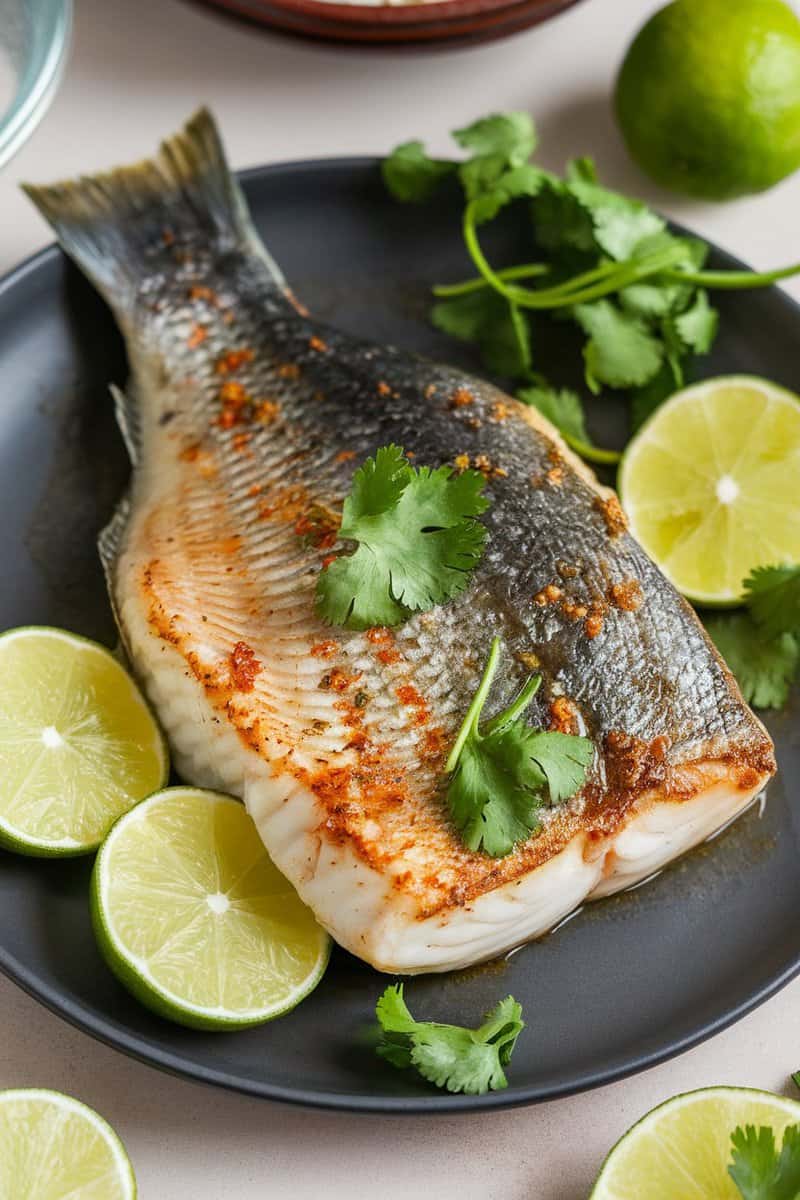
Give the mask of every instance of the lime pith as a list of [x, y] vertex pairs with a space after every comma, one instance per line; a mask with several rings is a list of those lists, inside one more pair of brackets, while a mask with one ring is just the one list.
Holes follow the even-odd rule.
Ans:
[[771, 1127], [779, 1145], [785, 1128], [800, 1122], [800, 1103], [766, 1092], [745, 1088], [713, 1087], [676, 1096], [649, 1112], [621, 1138], [607, 1157], [589, 1200], [676, 1200], [741, 1200], [741, 1195], [726, 1170], [731, 1159], [731, 1135], [737, 1127], [748, 1125]]
[[231, 797], [181, 786], [157, 793], [117, 823], [98, 855], [92, 881], [92, 918], [100, 949], [114, 973], [140, 1001], [164, 1017], [192, 1027], [225, 1030], [259, 1024], [290, 1011], [319, 983], [329, 958], [330, 940], [291, 886], [272, 864], [244, 807]]
[[47, 856], [83, 854], [95, 850], [118, 817], [166, 782], [169, 766], [164, 738], [133, 680], [106, 648], [71, 633], [45, 627], [25, 627], [0, 635], [0, 673], [4, 682], [0, 698], [0, 845], [25, 854]]
[[632, 533], [677, 588], [696, 603], [728, 606], [741, 600], [744, 579], [757, 566], [800, 562], [800, 400], [791, 393], [755, 377], [733, 376], [709, 380], [680, 391], [652, 415], [628, 446], [619, 473], [620, 493]]
[[80, 1102], [61, 1093], [40, 1089], [15, 1089], [0, 1093], [0, 1195], [11, 1200], [15, 1197], [34, 1197], [38, 1200], [62, 1200], [65, 1196], [83, 1200], [136, 1200], [136, 1185], [131, 1163], [119, 1138], [113, 1130], [96, 1112]]

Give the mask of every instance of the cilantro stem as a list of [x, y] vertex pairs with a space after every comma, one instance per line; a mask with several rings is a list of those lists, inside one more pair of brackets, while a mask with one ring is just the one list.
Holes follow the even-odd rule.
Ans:
[[486, 283], [512, 302], [521, 307], [535, 309], [553, 309], [587, 303], [618, 291], [642, 279], [662, 273], [675, 266], [686, 252], [681, 245], [669, 245], [639, 259], [618, 263], [606, 263], [553, 287], [536, 290], [507, 284], [500, 273], [496, 272], [484, 255], [478, 236], [474, 217], [476, 201], [469, 201], [464, 210], [462, 226], [465, 243], [471, 258]]
[[[451, 284], [436, 285], [431, 289], [434, 295], [441, 298], [452, 297], [469, 294], [491, 286], [483, 276]], [[497, 277], [505, 281], [539, 276], [549, 273], [550, 268], [545, 264], [531, 263], [503, 269], [497, 272]]]
[[561, 435], [570, 447], [585, 460], [602, 465], [613, 465], [619, 463], [622, 458], [622, 452], [590, 445], [567, 433], [562, 428]]
[[714, 289], [750, 289], [764, 287], [782, 279], [788, 278], [800, 273], [800, 263], [766, 272], [734, 271], [689, 271], [676, 267], [663, 272], [668, 278]]
[[528, 678], [528, 679], [515, 700], [504, 710], [496, 715], [485, 724], [482, 737], [500, 729], [516, 720], [526, 709], [541, 685], [541, 675], [536, 675]]
[[487, 698], [499, 663], [500, 653], [500, 638], [496, 635], [493, 639], [489, 656], [478, 688], [467, 712], [455, 742], [445, 765], [445, 773], [452, 773], [457, 765], [462, 750], [469, 736], [476, 733], [480, 715]]

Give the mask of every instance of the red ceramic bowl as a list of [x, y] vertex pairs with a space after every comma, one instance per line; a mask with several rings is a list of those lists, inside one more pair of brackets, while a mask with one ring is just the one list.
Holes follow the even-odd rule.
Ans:
[[327, 3], [323, 0], [204, 0], [208, 4], [232, 14], [266, 26], [305, 36], [351, 42], [391, 43], [472, 42], [502, 37], [542, 22], [578, 2], [578, 0], [438, 0], [434, 2], [371, 6], [363, 4]]

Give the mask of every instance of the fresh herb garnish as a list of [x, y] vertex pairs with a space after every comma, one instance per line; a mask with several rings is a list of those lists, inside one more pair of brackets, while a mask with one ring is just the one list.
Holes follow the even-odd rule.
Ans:
[[584, 458], [594, 462], [612, 464], [618, 462], [622, 456], [617, 452], [600, 448], [594, 445], [586, 428], [585, 417], [582, 403], [577, 393], [569, 389], [557, 389], [539, 386], [520, 389], [517, 393], [518, 399], [536, 408], [558, 429], [567, 443]]
[[476, 1029], [441, 1023], [415, 1021], [404, 1000], [402, 983], [388, 986], [378, 1001], [375, 1013], [384, 1035], [376, 1053], [398, 1068], [415, 1068], [424, 1079], [453, 1093], [481, 1094], [508, 1087], [504, 1068], [508, 1065], [518, 1037], [524, 1027], [521, 1006], [510, 996], [501, 1001], [487, 1014], [483, 1024]]
[[[757, 288], [800, 272], [800, 264], [765, 273], [704, 270], [707, 246], [698, 239], [670, 234], [663, 219], [642, 203], [601, 186], [591, 158], [573, 159], [562, 178], [529, 162], [537, 141], [534, 124], [526, 112], [492, 115], [454, 133], [455, 142], [470, 155], [459, 162], [429, 158], [421, 142], [404, 143], [383, 162], [383, 176], [388, 189], [399, 201], [429, 201], [445, 178], [457, 174], [466, 196], [461, 233], [478, 275], [474, 280], [434, 286], [433, 322], [458, 338], [476, 343], [489, 370], [527, 384], [544, 382], [533, 377], [531, 322], [547, 311], [573, 319], [587, 338], [584, 353], [586, 385], [595, 393], [605, 386], [630, 392], [634, 428], [684, 380], [691, 355], [707, 353], [717, 332], [718, 316], [708, 299], [708, 289]], [[497, 268], [488, 261], [478, 230], [519, 199], [528, 202], [533, 237], [543, 260]], [[572, 444], [586, 456], [600, 462], [589, 439], [576, 437]]]
[[796, 1071], [791, 1076], [792, 1080], [796, 1087], [800, 1090], [800, 1071]]
[[762, 708], [780, 708], [786, 703], [790, 687], [797, 677], [800, 664], [800, 566], [772, 566], [757, 568], [745, 581], [745, 608], [732, 614], [706, 614], [704, 620], [707, 630], [736, 678], [746, 701]]
[[445, 771], [452, 776], [446, 793], [451, 815], [468, 848], [475, 851], [482, 847], [490, 856], [501, 857], [511, 852], [516, 844], [540, 828], [538, 813], [545, 804], [555, 805], [573, 796], [582, 786], [594, 753], [592, 743], [586, 738], [531, 728], [521, 718], [540, 686], [541, 676], [530, 677], [512, 704], [481, 727], [480, 720], [500, 659], [500, 639], [495, 637], [482, 678], [446, 764]]
[[457, 475], [449, 466], [412, 468], [399, 446], [382, 447], [355, 472], [350, 493], [344, 501], [340, 537], [358, 543], [353, 553], [340, 553], [320, 572], [317, 583], [317, 610], [327, 623], [358, 629], [399, 624], [416, 611], [425, 611], [456, 596], [466, 587], [470, 573], [482, 556], [487, 534], [477, 518], [490, 504], [481, 494], [486, 480], [478, 471], [466, 470]]
[[800, 1192], [800, 1125], [789, 1126], [784, 1131], [781, 1151], [777, 1150], [772, 1128], [747, 1125], [744, 1129], [738, 1126], [732, 1135], [732, 1163], [727, 1169], [743, 1200], [796, 1200]]

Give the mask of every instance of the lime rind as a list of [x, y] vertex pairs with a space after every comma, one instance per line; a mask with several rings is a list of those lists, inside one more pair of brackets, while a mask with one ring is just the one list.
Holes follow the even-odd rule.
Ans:
[[[119, 1136], [109, 1123], [93, 1109], [75, 1098], [54, 1090], [38, 1088], [17, 1088], [0, 1091], [0, 1124], [4, 1108], [27, 1105], [49, 1106], [70, 1117], [76, 1117], [90, 1125], [93, 1131], [98, 1134], [109, 1151], [116, 1174], [117, 1188], [113, 1194], [105, 1184], [105, 1195], [112, 1200], [137, 1200], [137, 1186], [132, 1163]], [[80, 1192], [69, 1187], [69, 1180], [64, 1180], [67, 1190], [62, 1194], [79, 1196]], [[43, 1154], [52, 1152], [52, 1146], [42, 1147]], [[25, 1181], [14, 1179], [15, 1186], [22, 1186]], [[0, 1163], [0, 1177], [3, 1167]]]
[[[676, 392], [648, 418], [628, 445], [619, 467], [618, 487], [631, 532], [673, 585], [695, 604], [711, 608], [730, 608], [742, 603], [744, 578], [757, 566], [800, 560], [800, 398], [789, 390], [757, 376], [739, 374], [708, 379]], [[721, 462], [720, 478], [738, 450], [744, 455], [734, 463], [744, 468], [749, 486], [736, 501], [723, 504], [714, 493], [707, 467], [712, 458]], [[738, 417], [753, 419], [744, 431], [735, 420], [709, 424], [709, 405], [724, 394], [739, 398]], [[785, 478], [798, 489], [797, 505], [786, 494]], [[699, 577], [709, 574], [709, 563], [715, 563], [716, 577], [701, 587]], [[721, 546], [728, 550], [724, 571], [719, 564]], [[674, 542], [668, 546], [667, 528], [674, 521]], [[757, 455], [756, 436], [764, 439], [763, 454]], [[798, 456], [797, 467], [786, 462], [790, 454]]]
[[[131, 798], [128, 808], [157, 789], [163, 788], [168, 780], [170, 766], [166, 740], [151, 709], [131, 676], [108, 648], [83, 636], [49, 626], [22, 626], [3, 632], [0, 636], [0, 654], [17, 640], [34, 639], [39, 642], [52, 641], [54, 645], [95, 655], [104, 672], [121, 692], [132, 713], [146, 726], [148, 742], [143, 748], [143, 755], [152, 756], [154, 764], [148, 785]], [[46, 837], [34, 833], [7, 819], [2, 810], [2, 799], [0, 799], [0, 846], [20, 854], [36, 857], [72, 857], [94, 853], [108, 831], [108, 822], [90, 838], [72, 836]], [[91, 772], [87, 770], [87, 783], [89, 787]]]
[[[697, 1107], [705, 1104], [718, 1110], [716, 1135], [721, 1139], [716, 1148], [724, 1151], [715, 1165], [721, 1172], [712, 1195], [738, 1200], [739, 1194], [727, 1174], [727, 1165], [731, 1160], [730, 1136], [740, 1124], [768, 1125], [774, 1129], [779, 1144], [785, 1126], [800, 1123], [800, 1102], [758, 1089], [719, 1085], [678, 1094], [652, 1109], [621, 1136], [605, 1159], [588, 1200], [638, 1200], [640, 1193], [627, 1187], [637, 1188], [635, 1168], [646, 1164], [635, 1162], [636, 1152], [658, 1143], [658, 1125], [685, 1109], [687, 1113], [687, 1141], [690, 1145], [699, 1128], [702, 1140], [710, 1156], [715, 1153], [714, 1140], [698, 1123]], [[648, 1178], [648, 1200], [680, 1200], [681, 1193], [675, 1191], [678, 1165], [684, 1168], [680, 1176], [692, 1184], [681, 1161], [679, 1141], [672, 1126], [670, 1130], [669, 1151], [672, 1168], [664, 1191], [659, 1189], [652, 1162], [645, 1167]], [[696, 1185], [686, 1196], [701, 1195]], [[704, 1155], [703, 1168], [708, 1169], [708, 1159]]]
[[[308, 909], [307, 925], [315, 942], [313, 967], [273, 1004], [233, 1010], [220, 1005], [199, 1005], [166, 986], [154, 977], [146, 959], [127, 946], [114, 920], [109, 894], [112, 861], [117, 848], [139, 821], [144, 821], [166, 801], [185, 799], [193, 804], [210, 805], [227, 804], [245, 811], [239, 801], [222, 794], [189, 787], [166, 788], [145, 800], [118, 822], [101, 848], [93, 870], [90, 894], [91, 919], [100, 951], [112, 972], [137, 1000], [159, 1016], [186, 1027], [209, 1031], [238, 1030], [265, 1023], [291, 1011], [317, 987], [328, 965], [332, 944], [330, 937], [316, 922]], [[285, 887], [298, 906], [302, 904], [287, 881]], [[253, 827], [253, 838], [258, 840], [260, 852], [268, 858]]]

